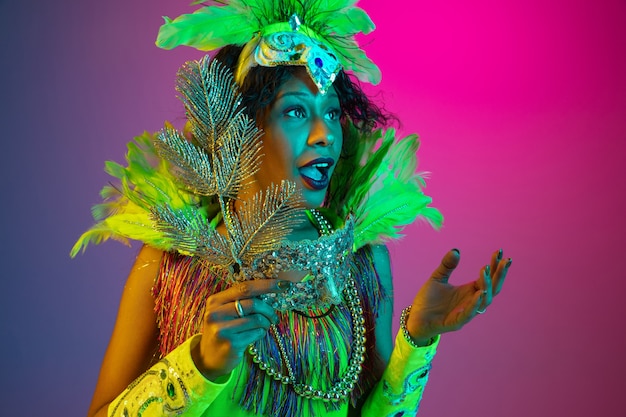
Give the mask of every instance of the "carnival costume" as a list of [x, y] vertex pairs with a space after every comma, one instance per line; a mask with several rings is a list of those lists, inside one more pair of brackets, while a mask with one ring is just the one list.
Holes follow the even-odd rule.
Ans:
[[[371, 245], [399, 237], [402, 227], [421, 217], [438, 228], [443, 218], [421, 191], [425, 181], [416, 171], [417, 136], [411, 135], [396, 141], [394, 129], [363, 135], [347, 120], [344, 144], [354, 144], [348, 158], [340, 159], [332, 178], [325, 207], [305, 212], [320, 234], [319, 240], [292, 242], [285, 239], [304, 211], [296, 185], [287, 181], [272, 186], [235, 206], [235, 202], [257, 171], [262, 150], [262, 133], [240, 107], [241, 98], [238, 87], [253, 66], [304, 65], [322, 94], [328, 90], [341, 68], [350, 70], [361, 79], [376, 83], [381, 78], [378, 69], [355, 44], [353, 34], [372, 31], [374, 26], [364, 11], [354, 6], [355, 1], [237, 0], [222, 6], [208, 6], [165, 23], [156, 44], [168, 48], [184, 44], [208, 51], [230, 44], [245, 45], [234, 74], [209, 57], [185, 64], [178, 73], [177, 89], [185, 106], [188, 123], [183, 133], [168, 125], [155, 135], [145, 134], [128, 144], [127, 167], [108, 161], [105, 170], [121, 183], [104, 187], [101, 194], [105, 202], [92, 208], [97, 223], [81, 237], [72, 250], [73, 257], [89, 243], [99, 243], [110, 238], [125, 241], [131, 238], [165, 251], [153, 290], [162, 360], [132, 383], [109, 407], [109, 415], [304, 416], [346, 416], [348, 407], [368, 395], [361, 408], [363, 416], [409, 415], [416, 412], [439, 338], [426, 347], [414, 347], [404, 324], [408, 311], [403, 312], [402, 323], [391, 358], [382, 376], [376, 369], [379, 361], [375, 353], [374, 326], [380, 303], [386, 296], [375, 271]], [[238, 282], [253, 279], [276, 278], [282, 270], [303, 270], [308, 275], [285, 292], [262, 297], [279, 312], [280, 323], [272, 326], [265, 337], [248, 347], [247, 355], [225, 380], [213, 383], [200, 374], [190, 356], [191, 347], [199, 341], [206, 298]], [[226, 235], [216, 231], [219, 223], [225, 224]]]

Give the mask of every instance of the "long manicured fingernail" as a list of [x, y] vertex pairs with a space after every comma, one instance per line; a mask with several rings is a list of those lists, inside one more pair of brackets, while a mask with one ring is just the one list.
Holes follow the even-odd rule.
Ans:
[[287, 280], [282, 280], [277, 283], [278, 288], [282, 290], [287, 290], [292, 287], [292, 282]]
[[456, 248], [453, 248], [452, 251], [453, 251], [460, 255], [460, 250]]
[[508, 258], [506, 265], [506, 268], [510, 267], [510, 266], [512, 263], [512, 258]]
[[499, 262], [502, 259], [503, 251], [502, 249], [499, 249], [497, 256], [497, 259], [495, 259]]
[[490, 273], [490, 267], [491, 266], [487, 265], [485, 267], [485, 275], [489, 275]]

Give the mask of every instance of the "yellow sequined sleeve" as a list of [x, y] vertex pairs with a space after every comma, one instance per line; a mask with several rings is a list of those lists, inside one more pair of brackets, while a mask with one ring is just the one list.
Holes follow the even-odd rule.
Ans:
[[222, 383], [214, 383], [205, 378], [197, 369], [191, 357], [191, 348], [199, 341], [200, 335], [195, 335], [184, 342], [133, 382], [109, 405], [108, 416], [124, 417], [137, 416], [149, 417], [187, 415], [201, 415], [228, 384], [229, 380]]
[[438, 335], [429, 346], [421, 347], [412, 347], [401, 330], [397, 335], [394, 349], [387, 367], [380, 380], [369, 395], [361, 410], [361, 417], [413, 416], [417, 413], [424, 389], [427, 382], [432, 362], [440, 338]]

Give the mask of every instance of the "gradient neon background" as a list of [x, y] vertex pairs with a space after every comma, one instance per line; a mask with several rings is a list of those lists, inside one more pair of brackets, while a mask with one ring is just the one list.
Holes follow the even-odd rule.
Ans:
[[[403, 0], [391, 2], [363, 1], [379, 29], [367, 38], [367, 52], [383, 69], [383, 83], [374, 90], [403, 121], [403, 133], [419, 132], [421, 168], [432, 172], [427, 191], [446, 216], [445, 228], [436, 233], [423, 224], [413, 225], [402, 242], [392, 246], [398, 309], [406, 304], [450, 247], [461, 248], [463, 262], [452, 279], [458, 283], [473, 279], [492, 251], [502, 247], [514, 260], [506, 287], [488, 312], [459, 332], [443, 338], [420, 412], [421, 416], [623, 416], [624, 376], [626, 372], [626, 280], [622, 265], [626, 248], [626, 3], [622, 0], [570, 0], [506, 2], [484, 0], [435, 2]], [[84, 416], [116, 313], [118, 300], [136, 249], [109, 242], [71, 261], [67, 253], [78, 235], [91, 224], [89, 207], [98, 201], [98, 190], [108, 179], [102, 169], [105, 159], [122, 161], [127, 141], [144, 130], [159, 130], [164, 119], [179, 120], [183, 112], [173, 89], [175, 72], [183, 61], [201, 56], [193, 50], [160, 51], [153, 44], [162, 16], [192, 11], [185, 1], [60, 1], [0, 2], [0, 81], [2, 156], [0, 175], [2, 179], [2, 277], [0, 293], [0, 414], [15, 416]]]

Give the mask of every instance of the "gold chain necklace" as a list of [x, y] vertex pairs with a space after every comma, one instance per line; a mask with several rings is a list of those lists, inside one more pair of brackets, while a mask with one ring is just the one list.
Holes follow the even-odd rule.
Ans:
[[[349, 278], [347, 287], [343, 291], [344, 299], [347, 304], [352, 322], [352, 331], [353, 339], [348, 366], [343, 376], [326, 391], [318, 389], [309, 384], [297, 381], [286, 350], [284, 342], [276, 326], [272, 324], [270, 329], [279, 349], [282, 364], [286, 371], [286, 375], [282, 372], [273, 368], [261, 358], [258, 349], [253, 345], [248, 346], [248, 351], [254, 363], [269, 376], [280, 383], [291, 386], [297, 395], [311, 399], [336, 402], [344, 400], [353, 389], [359, 378], [365, 358], [366, 329], [360, 300], [354, 279]], [[330, 224], [315, 208], [310, 211], [318, 224], [322, 235], [330, 234], [332, 229]]]

